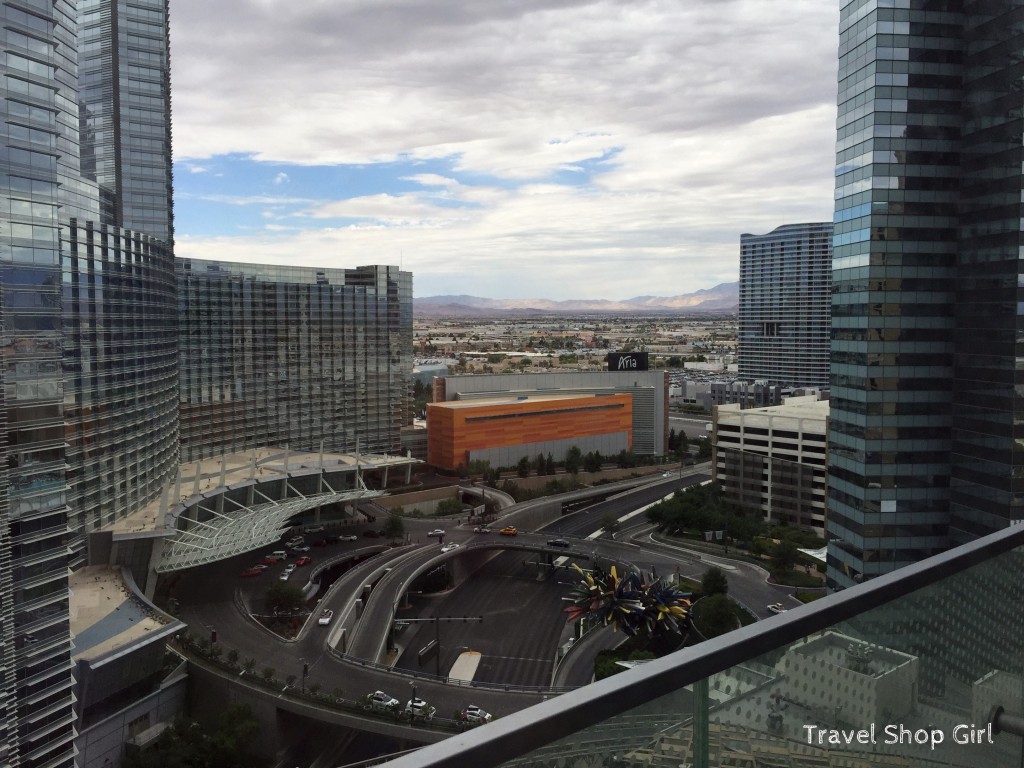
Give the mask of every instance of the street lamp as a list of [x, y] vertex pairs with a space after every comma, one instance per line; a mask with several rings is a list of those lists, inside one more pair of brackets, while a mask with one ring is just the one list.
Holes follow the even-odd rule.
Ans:
[[411, 697], [411, 701], [414, 709], [415, 703], [417, 697], [417, 693], [416, 684], [414, 680], [410, 680], [409, 683], [412, 692]]
[[303, 660], [302, 678], [301, 685], [302, 694], [305, 692], [305, 682], [309, 672], [309, 664]]

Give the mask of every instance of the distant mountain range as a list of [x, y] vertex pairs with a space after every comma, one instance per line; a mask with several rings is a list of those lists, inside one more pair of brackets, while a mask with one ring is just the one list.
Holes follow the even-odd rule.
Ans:
[[448, 295], [414, 298], [414, 315], [420, 317], [490, 317], [508, 315], [522, 316], [546, 314], [601, 313], [635, 314], [659, 312], [713, 313], [720, 314], [734, 312], [738, 309], [738, 282], [720, 284], [712, 288], [669, 297], [653, 296], [640, 296], [620, 301], [602, 300], [571, 300], [557, 301], [545, 299], [493, 299], [464, 295]]

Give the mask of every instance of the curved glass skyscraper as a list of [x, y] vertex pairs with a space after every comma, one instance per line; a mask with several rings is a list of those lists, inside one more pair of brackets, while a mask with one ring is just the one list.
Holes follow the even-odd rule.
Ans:
[[1022, 164], [1024, 160], [1024, 102], [1021, 98], [1024, 3], [853, 0], [842, 5], [840, 26], [839, 101], [833, 279], [832, 397], [830, 438], [829, 579], [839, 588], [916, 561], [970, 538], [1024, 518], [1024, 360], [1022, 326]]

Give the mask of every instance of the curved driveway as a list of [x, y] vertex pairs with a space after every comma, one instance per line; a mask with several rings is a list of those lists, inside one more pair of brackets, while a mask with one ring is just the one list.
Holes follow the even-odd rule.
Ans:
[[[437, 543], [416, 546], [401, 556], [402, 562], [380, 580], [364, 612], [360, 630], [350, 634], [349, 663], [339, 663], [326, 645], [331, 629], [317, 626], [313, 617], [294, 641], [283, 641], [238, 611], [236, 589], [243, 595], [258, 583], [274, 577], [279, 567], [259, 579], [239, 580], [236, 573], [247, 564], [242, 557], [194, 569], [181, 575], [171, 591], [181, 602], [180, 617], [197, 630], [216, 628], [223, 646], [237, 649], [241, 658], [256, 658], [258, 671], [267, 666], [275, 668], [277, 677], [301, 676], [303, 663], [310, 665], [308, 684], [317, 683], [326, 692], [338, 691], [351, 700], [378, 688], [403, 701], [410, 696], [412, 679], [350, 660], [352, 656], [377, 657], [397, 603], [412, 576], [442, 559], [456, 558], [500, 543], [523, 548], [523, 553], [499, 555], [476, 572], [464, 588], [431, 600], [426, 612], [444, 615], [489, 615], [482, 628], [475, 624], [441, 625], [442, 645], [448, 649], [441, 668], [444, 673], [459, 649], [477, 649], [495, 629], [503, 644], [485, 654], [478, 680], [502, 684], [544, 684], [551, 679], [552, 658], [562, 623], [549, 620], [565, 590], [557, 581], [573, 581], [566, 570], [536, 590], [537, 560], [547, 554], [583, 559], [594, 555], [638, 563], [645, 571], [653, 567], [663, 576], [679, 567], [682, 574], [699, 578], [709, 563], [700, 555], [649, 540], [649, 533], [639, 526], [618, 536], [644, 542], [645, 551], [627, 541], [573, 539], [569, 551], [545, 546], [552, 533], [523, 534], [503, 542], [491, 533], [481, 545], [467, 546], [484, 538], [467, 527], [450, 530], [445, 539], [463, 546], [443, 556]], [[470, 702], [500, 715], [540, 702], [544, 692], [459, 687], [421, 678], [415, 680], [418, 694], [438, 708], [438, 716], [447, 717]], [[660, 478], [656, 483], [567, 516], [548, 527], [560, 537], [593, 532], [607, 514], [620, 515], [669, 494], [677, 485], [703, 481], [706, 477], [693, 472], [688, 478]], [[730, 578], [730, 592], [758, 614], [766, 613], [762, 606], [781, 599], [781, 588], [768, 585], [752, 565], [724, 563]], [[330, 605], [339, 621], [383, 558], [354, 567], [330, 591], [321, 606]], [[414, 624], [422, 629], [399, 640], [413, 650], [422, 646], [419, 637], [433, 637], [433, 626]], [[309, 553], [316, 557], [366, 549], [363, 540]], [[416, 536], [436, 521], [425, 521], [419, 526], [406, 521]], [[519, 589], [532, 588], [529, 599], [517, 594]], [[398, 667], [414, 667], [407, 658]], [[515, 519], [512, 511], [503, 522]]]

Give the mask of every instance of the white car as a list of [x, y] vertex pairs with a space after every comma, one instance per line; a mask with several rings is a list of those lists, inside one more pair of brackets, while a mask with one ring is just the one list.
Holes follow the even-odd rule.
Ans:
[[414, 720], [416, 719], [431, 720], [437, 710], [421, 698], [416, 698], [408, 701], [404, 711], [405, 716]]
[[491, 714], [474, 705], [470, 705], [462, 711], [461, 716], [462, 720], [471, 725], [475, 725], [489, 722], [494, 718]]
[[442, 553], [446, 553], [453, 550], [457, 549], [460, 545], [457, 543], [452, 542], [442, 546], [441, 551]]
[[284, 567], [284, 572], [289, 573], [289, 574], [295, 570], [296, 570], [297, 566], [294, 562], [289, 564]]
[[774, 614], [778, 614], [786, 611], [786, 609], [782, 603], [774, 603], [766, 606], [768, 611]]
[[279, 576], [279, 580], [284, 581], [290, 580], [289, 579], [292, 574], [292, 571], [286, 570]]
[[291, 546], [292, 551], [298, 553], [304, 553], [310, 551], [310, 547], [306, 545]]
[[354, 535], [342, 535], [338, 537], [338, 541], [347, 541], [349, 542], [358, 540], [358, 536]]
[[445, 535], [445, 531], [442, 529], [434, 529], [427, 534], [428, 537], [442, 537]]
[[373, 693], [368, 695], [364, 708], [380, 712], [388, 711], [391, 708], [399, 705], [398, 700], [379, 690]]
[[333, 617], [333, 610], [326, 609], [322, 611], [317, 623], [321, 626], [327, 626], [330, 624]]

